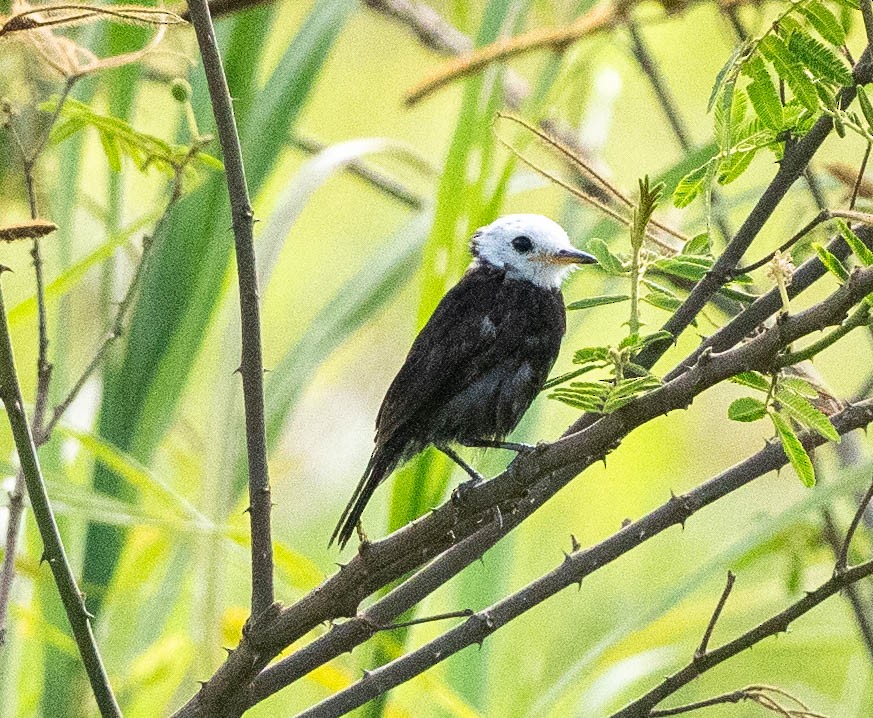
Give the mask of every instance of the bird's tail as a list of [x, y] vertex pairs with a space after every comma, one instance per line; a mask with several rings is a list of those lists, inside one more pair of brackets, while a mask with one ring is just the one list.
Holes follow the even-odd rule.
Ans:
[[332, 546], [335, 540], [341, 550], [351, 537], [366, 506], [379, 484], [387, 477], [397, 463], [397, 454], [383, 446], [377, 446], [372, 455], [362, 476], [331, 537], [328, 547]]

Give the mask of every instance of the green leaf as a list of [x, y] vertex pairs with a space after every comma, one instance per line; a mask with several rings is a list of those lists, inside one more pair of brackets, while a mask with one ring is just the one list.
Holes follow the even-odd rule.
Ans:
[[707, 257], [711, 256], [711, 241], [708, 233], [704, 232], [695, 236], [684, 245], [681, 253], [685, 255], [700, 256]]
[[838, 257], [837, 257], [819, 243], [813, 243], [812, 245], [818, 255], [819, 259], [829, 272], [835, 275], [841, 282], [845, 282], [849, 277], [849, 272]]
[[682, 305], [682, 301], [678, 297], [669, 295], [663, 292], [652, 292], [641, 297], [643, 301], [657, 308], [673, 313]]
[[632, 334], [624, 338], [619, 345], [618, 349], [626, 349], [635, 352], [643, 348], [652, 343], [665, 340], [673, 341], [673, 335], [669, 332], [661, 329], [660, 331], [647, 335]]
[[742, 397], [732, 402], [728, 409], [728, 418], [734, 421], [743, 422], [751, 422], [756, 421], [764, 417], [768, 411], [765, 403], [757, 399], [750, 397]]
[[609, 361], [610, 352], [609, 347], [587, 347], [579, 350], [575, 352], [573, 362], [576, 364], [585, 364], [593, 362], [604, 362]]
[[782, 444], [786, 456], [803, 484], [807, 487], [813, 487], [815, 483], [815, 477], [813, 465], [808, 454], [788, 421], [775, 412], [770, 412], [770, 416]]
[[707, 112], [711, 112], [725, 84], [733, 74], [738, 64], [738, 60], [747, 53], [752, 43], [747, 41], [738, 45], [734, 50], [726, 62], [717, 74], [708, 102], [707, 108]]
[[813, 37], [801, 31], [792, 34], [788, 42], [788, 48], [816, 77], [828, 82], [841, 86], [851, 86], [853, 82], [852, 74], [845, 61], [841, 59], [837, 53]]
[[[849, 226], [844, 220], [840, 219], [838, 222], [838, 228], [843, 238], [859, 261], [865, 266], [869, 266], [873, 265], [873, 253]], [[863, 88], [858, 87], [859, 91]]]
[[744, 64], [743, 72], [751, 79], [751, 83], [745, 88], [755, 113], [761, 122], [763, 126], [775, 132], [782, 130], [784, 122], [782, 103], [778, 92], [770, 74], [763, 60], [758, 55], [754, 55]]
[[712, 158], [704, 164], [696, 168], [684, 176], [677, 185], [673, 193], [673, 202], [675, 207], [680, 208], [686, 207], [699, 195], [706, 189], [708, 173], [715, 158]]
[[679, 256], [661, 258], [654, 261], [651, 266], [668, 275], [680, 278], [694, 281], [698, 281], [703, 278], [712, 266], [713, 260], [708, 258], [684, 255], [677, 255]]
[[819, 33], [822, 37], [834, 46], [840, 46], [844, 44], [846, 39], [845, 31], [839, 21], [828, 8], [820, 2], [814, 1], [807, 3], [798, 3], [796, 6], [809, 22]]
[[758, 149], [753, 149], [748, 151], [733, 152], [719, 164], [717, 176], [717, 182], [721, 185], [726, 185], [738, 178], [748, 167], [757, 153]]
[[586, 309], [598, 306], [626, 301], [630, 299], [629, 295], [599, 295], [580, 300], [567, 305], [567, 309], [573, 310]]
[[806, 398], [814, 399], [820, 395], [818, 389], [808, 381], [798, 376], [784, 376], [779, 379], [779, 387], [797, 394]]
[[601, 238], [593, 238], [587, 243], [586, 250], [597, 258], [600, 267], [609, 274], [616, 275], [622, 275], [627, 273], [620, 259], [614, 254], [610, 250], [606, 243]]
[[861, 109], [867, 123], [869, 129], [873, 130], [873, 106], [863, 86], [858, 85], [856, 88], [859, 102]]
[[800, 424], [815, 431], [828, 440], [839, 443], [841, 438], [828, 417], [822, 412], [816, 408], [805, 398], [796, 393], [777, 389], [775, 396], [786, 412]]
[[659, 379], [651, 375], [646, 376], [623, 380], [611, 389], [603, 404], [603, 413], [611, 413], [628, 404], [641, 395], [658, 388], [662, 385]]
[[819, 111], [819, 98], [812, 80], [805, 73], [805, 69], [791, 53], [783, 40], [773, 35], [768, 35], [760, 40], [759, 47], [761, 52], [774, 66], [779, 76], [784, 79], [795, 96], [806, 109], [815, 114]]
[[602, 413], [603, 404], [610, 391], [609, 385], [601, 382], [572, 382], [569, 386], [556, 388], [549, 397], [584, 411]]
[[743, 372], [730, 378], [731, 382], [752, 388], [767, 393], [770, 389], [771, 383], [769, 379], [763, 375], [757, 372]]

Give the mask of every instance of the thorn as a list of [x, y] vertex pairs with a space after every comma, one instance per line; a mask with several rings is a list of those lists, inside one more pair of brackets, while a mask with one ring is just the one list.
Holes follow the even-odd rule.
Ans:
[[362, 671], [362, 680], [368, 679], [372, 676], [372, 672], [370, 670], [364, 669]]
[[232, 375], [237, 374], [242, 374], [242, 367], [240, 364], [234, 371], [233, 369]]
[[[40, 566], [44, 563], [49, 561], [49, 557], [45, 549], [44, 550], [41, 556], [39, 563]], [[1, 268], [3, 266], [1, 265], [0, 265]], [[1, 270], [0, 270], [1, 273], [3, 271]]]
[[247, 506], [242, 512], [243, 516], [244, 515], [247, 513], [251, 513], [251, 506]]
[[207, 685], [208, 681], [202, 680], [197, 680], [196, 682], [200, 685], [202, 691], [202, 689]]
[[621, 524], [621, 528], [625, 528], [632, 524], [632, 520], [631, 519], [626, 517], [622, 520]]
[[565, 551], [562, 551], [564, 558], [562, 562], [564, 564], [565, 564], [571, 561], [571, 555]]
[[578, 552], [581, 547], [579, 541], [572, 532], [570, 536], [571, 540], [571, 546], [573, 552]]
[[232, 655], [234, 653], [235, 649], [227, 647], [223, 647], [223, 650], [227, 652], [228, 657]]
[[0, 274], [4, 273], [2, 272], [7, 272], [14, 273], [14, 270], [12, 269], [8, 266], [1, 264], [0, 265]]

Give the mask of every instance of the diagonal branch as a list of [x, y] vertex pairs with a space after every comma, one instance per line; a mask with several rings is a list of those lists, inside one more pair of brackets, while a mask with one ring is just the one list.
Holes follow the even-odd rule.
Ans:
[[44, 558], [49, 564], [69, 621], [93, 691], [102, 716], [122, 716], [108, 680], [93, 634], [88, 613], [68, 561], [48, 498], [31, 431], [28, 423], [14, 362], [13, 353], [2, 295], [0, 291], [0, 395], [9, 420], [32, 508], [44, 547]]
[[271, 500], [267, 458], [259, 297], [253, 239], [253, 212], [251, 207], [238, 134], [231, 100], [208, 7], [205, 0], [189, 0], [188, 6], [200, 49], [225, 164], [234, 232], [239, 289], [242, 338], [240, 373], [242, 377], [248, 455], [252, 570], [251, 612], [253, 620], [268, 610], [274, 601], [273, 562], [270, 524]]
[[[703, 353], [694, 366], [660, 388], [639, 398], [585, 429], [519, 457], [505, 472], [490, 481], [466, 491], [462, 500], [453, 500], [378, 542], [361, 544], [358, 555], [339, 572], [293, 606], [277, 611], [266, 629], [250, 632], [196, 696], [178, 712], [176, 716], [221, 715], [230, 698], [254, 678], [278, 652], [322, 622], [345, 616], [354, 616], [363, 598], [470, 536], [481, 537], [483, 526], [492, 526], [497, 536], [482, 541], [487, 545], [505, 535], [587, 467], [615, 448], [633, 429], [668, 411], [687, 407], [695, 396], [732, 375], [752, 369], [766, 370], [785, 346], [808, 334], [839, 321], [850, 308], [873, 290], [873, 267], [856, 271], [833, 295], [802, 313], [785, 318], [779, 324], [740, 346], [720, 354]], [[869, 421], [870, 405], [862, 403], [841, 418], [853, 416], [863, 424]], [[770, 469], [782, 464], [773, 462], [776, 456], [784, 459], [781, 448], [769, 455]]]
[[[596, 546], [569, 554], [559, 567], [517, 592], [469, 618], [464, 623], [412, 652], [370, 672], [355, 684], [300, 714], [300, 718], [325, 718], [343, 714], [423, 672], [466, 647], [480, 643], [495, 631], [565, 588], [582, 582], [584, 578], [674, 525], [681, 525], [699, 510], [767, 473], [785, 465], [788, 461], [780, 445], [772, 442], [756, 454], [703, 484], [689, 493], [676, 497], [641, 519], [632, 523]], [[873, 399], [848, 408], [832, 418], [840, 434], [865, 426], [873, 420]], [[839, 590], [846, 580], [854, 581], [873, 572], [873, 562], [845, 573], [842, 580], [833, 579], [812, 595], [815, 605]], [[715, 663], [726, 658], [725, 647], [707, 654], [706, 660]], [[807, 447], [826, 443], [821, 436], [808, 434], [803, 437]], [[628, 713], [627, 717], [645, 715], [641, 713]]]

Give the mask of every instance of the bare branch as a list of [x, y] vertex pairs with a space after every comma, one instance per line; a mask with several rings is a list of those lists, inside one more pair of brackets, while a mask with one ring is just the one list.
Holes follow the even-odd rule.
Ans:
[[847, 531], [846, 536], [837, 557], [835, 569], [835, 573], [841, 573], [846, 570], [848, 559], [848, 552], [852, 539], [865, 512], [873, 499], [873, 485], [872, 483], [860, 503], [858, 508]]
[[13, 353], [2, 295], [0, 290], [0, 394], [9, 420], [32, 508], [44, 546], [44, 556], [51, 569], [102, 717], [122, 715], [112, 691], [92, 632], [89, 615], [68, 561], [47, 494], [33, 439], [27, 419], [14, 362]]
[[735, 581], [735, 575], [729, 570], [727, 576], [726, 585], [713, 613], [699, 646], [694, 656], [702, 656], [706, 654], [709, 641], [732, 589]]
[[274, 600], [273, 567], [270, 518], [271, 498], [268, 468], [264, 408], [263, 375], [259, 296], [253, 238], [253, 216], [232, 104], [206, 0], [189, 0], [188, 5], [201, 53], [224, 159], [233, 222], [239, 287], [242, 336], [240, 372], [243, 386], [249, 472], [249, 508], [251, 531], [252, 580], [251, 618], [255, 620], [272, 606]]

